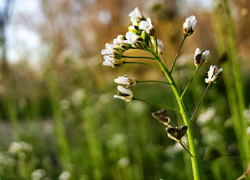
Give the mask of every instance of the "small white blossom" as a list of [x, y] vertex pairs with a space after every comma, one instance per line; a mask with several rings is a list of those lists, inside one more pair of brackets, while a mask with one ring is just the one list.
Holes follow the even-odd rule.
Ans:
[[123, 60], [115, 59], [117, 58], [112, 58], [109, 56], [105, 55], [104, 58], [105, 61], [103, 63], [104, 66], [110, 66], [114, 68], [117, 67], [121, 66], [123, 64]]
[[140, 21], [140, 20], [142, 17], [142, 15], [137, 7], [128, 15], [131, 17], [131, 22], [132, 20], [133, 25], [137, 25]]
[[219, 73], [222, 72], [223, 69], [222, 68], [218, 69], [217, 66], [213, 65], [215, 66], [211, 65], [209, 70], [208, 73], [208, 78], [205, 79], [205, 82], [208, 83], [215, 82], [216, 78], [217, 78]]
[[125, 88], [130, 88], [136, 85], [136, 81], [134, 77], [130, 76], [129, 76], [123, 75], [125, 76], [120, 76], [113, 81], [119, 84], [125, 85], [127, 87]]
[[117, 88], [117, 91], [118, 95], [114, 95], [114, 98], [119, 98], [126, 101], [126, 102], [130, 102], [133, 98], [133, 94], [131, 90], [129, 89], [124, 88], [124, 87], [119, 85]]
[[38, 170], [34, 170], [31, 175], [32, 179], [33, 180], [41, 180], [45, 175], [46, 174], [44, 170], [42, 169], [36, 169]]
[[114, 46], [120, 46], [123, 42], [124, 44], [125, 36], [123, 35], [118, 35], [117, 38], [116, 37], [113, 41]]
[[248, 129], [246, 130], [248, 135], [250, 135], [250, 126], [246, 128]]
[[69, 180], [71, 176], [71, 173], [67, 171], [63, 172], [62, 172], [59, 177], [59, 180]]
[[33, 150], [32, 149], [31, 145], [25, 142], [14, 142], [10, 145], [9, 150], [9, 151], [11, 154], [15, 154], [16, 155], [23, 151], [29, 152]]
[[150, 31], [153, 27], [152, 22], [151, 24], [151, 19], [149, 18], [147, 18], [146, 22], [145, 20], [140, 22], [139, 29], [143, 30], [149, 33]]
[[204, 63], [206, 59], [209, 54], [209, 51], [207, 50], [201, 51], [198, 47], [195, 52], [194, 59], [194, 63], [196, 67], [200, 66]]
[[189, 36], [194, 32], [194, 28], [197, 22], [197, 19], [196, 21], [195, 16], [191, 15], [190, 17], [186, 18], [186, 20], [183, 25], [184, 34], [188, 36]]
[[131, 46], [131, 45], [125, 42], [126, 38], [124, 35], [118, 35], [117, 38], [116, 37], [113, 41], [113, 43], [117, 51], [118, 48], [118, 50], [123, 51], [128, 50]]
[[121, 158], [118, 162], [118, 166], [121, 168], [125, 168], [129, 165], [130, 161], [129, 158], [125, 157]]
[[106, 43], [105, 45], [106, 49], [103, 49], [101, 52], [102, 55], [111, 55], [118, 52], [117, 51], [116, 52], [115, 45]]
[[129, 30], [126, 34], [126, 40], [123, 42], [125, 43], [133, 45], [139, 41], [141, 41], [142, 38], [139, 36], [135, 34], [130, 31]]

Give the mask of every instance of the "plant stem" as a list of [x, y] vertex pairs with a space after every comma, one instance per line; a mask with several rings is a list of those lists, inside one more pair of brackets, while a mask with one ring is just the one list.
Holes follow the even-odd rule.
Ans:
[[132, 59], [136, 58], [140, 58], [147, 59], [154, 60], [156, 59], [151, 57], [137, 56], [124, 56], [123, 54], [122, 58], [131, 58]]
[[170, 74], [171, 75], [173, 71], [175, 64], [177, 60], [178, 55], [183, 45], [185, 40], [187, 37], [185, 34], [182, 42], [179, 48], [178, 52], [177, 52], [172, 65], [171, 67]]
[[156, 51], [157, 57], [158, 55], [158, 45], [157, 36], [156, 35], [154, 36], [155, 38]]
[[133, 97], [133, 100], [137, 100], [140, 101], [154, 105], [167, 109], [173, 111], [180, 112], [180, 110], [170, 107], [156, 103], [144, 100]]
[[154, 65], [142, 62], [138, 62], [128, 61], [124, 61], [123, 64], [140, 64], [149, 66], [154, 68], [161, 69], [159, 67]]
[[247, 177], [244, 173], [243, 175], [236, 179], [237, 180], [241, 180]]
[[160, 83], [169, 84], [170, 86], [170, 83], [165, 81], [151, 80], [136, 80], [137, 83], [142, 83], [153, 82]]
[[184, 90], [181, 96], [181, 100], [182, 99], [185, 93], [193, 79], [199, 68], [199, 65], [194, 72], [190, 80]]
[[212, 83], [209, 83], [206, 88], [197, 106], [193, 114], [190, 119], [190, 123], [191, 122], [199, 107], [203, 99], [211, 84]]
[[196, 152], [194, 144], [194, 140], [193, 136], [192, 127], [189, 122], [189, 118], [185, 108], [185, 106], [181, 98], [180, 97], [177, 86], [170, 73], [164, 65], [160, 58], [160, 57], [153, 53], [153, 54], [156, 58], [156, 59], [162, 70], [166, 76], [168, 80], [171, 85], [172, 89], [174, 93], [178, 104], [180, 109], [180, 113], [183, 119], [185, 125], [188, 126], [187, 134], [188, 136], [188, 140], [189, 144], [190, 152], [193, 156], [191, 159], [192, 164], [192, 168], [193, 172], [194, 180], [200, 180], [199, 169], [198, 165]]

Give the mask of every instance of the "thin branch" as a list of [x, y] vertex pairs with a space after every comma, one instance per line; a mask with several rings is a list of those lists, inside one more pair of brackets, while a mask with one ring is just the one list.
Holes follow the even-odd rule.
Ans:
[[182, 42], [176, 55], [173, 62], [172, 67], [171, 65], [170, 76], [172, 74], [175, 64], [177, 60], [178, 55], [183, 45], [185, 40], [187, 37], [185, 34]]
[[158, 66], [146, 63], [142, 62], [138, 62], [128, 61], [124, 61], [123, 64], [138, 64], [145, 65], [155, 68], [160, 69]]
[[190, 123], [191, 122], [199, 107], [203, 99], [211, 84], [212, 83], [209, 83], [206, 88], [197, 106], [193, 114], [190, 119]]
[[135, 58], [139, 58], [146, 59], [155, 60], [155, 58], [151, 57], [137, 56], [124, 56], [123, 54], [122, 58], [130, 58], [134, 59]]
[[184, 90], [181, 96], [181, 100], [182, 99], [185, 93], [193, 79], [198, 70], [200, 66], [198, 66], [194, 72], [190, 80]]
[[241, 180], [246, 178], [247, 177], [244, 173], [243, 175], [236, 179], [237, 180]]
[[152, 102], [151, 102], [144, 100], [133, 97], [133, 100], [136, 100], [151, 104], [157, 106], [167, 109], [172, 111], [181, 112], [179, 111], [181, 110], [177, 109], [170, 107], [160, 104]]
[[185, 143], [180, 140], [179, 142], [184, 149], [191, 155], [192, 158], [193, 156], [186, 145], [187, 144], [183, 144]]
[[171, 85], [172, 84], [166, 81], [150, 80], [136, 80], [137, 83], [144, 83], [145, 81], [145, 83], [149, 82], [162, 83]]

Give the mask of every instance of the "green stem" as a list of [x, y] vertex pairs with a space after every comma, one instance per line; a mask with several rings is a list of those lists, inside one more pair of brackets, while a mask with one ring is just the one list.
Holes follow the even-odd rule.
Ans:
[[190, 80], [184, 90], [181, 96], [181, 100], [182, 99], [185, 93], [193, 79], [199, 68], [199, 65], [194, 72]]
[[154, 68], [161, 69], [159, 67], [154, 65], [142, 62], [138, 62], [128, 61], [124, 61], [123, 64], [137, 64], [146, 65]]
[[201, 103], [203, 99], [211, 84], [212, 83], [209, 83], [206, 88], [197, 106], [193, 114], [190, 119], [190, 123], [191, 122], [198, 109], [199, 108]]
[[180, 112], [180, 110], [173, 108], [167, 106], [152, 102], [140, 99], [133, 97], [133, 100], [136, 100], [147, 103], [161, 107], [172, 111]]
[[156, 59], [151, 57], [137, 56], [124, 56], [123, 54], [122, 58], [129, 58], [134, 59], [138, 58], [147, 59], [154, 60]]
[[172, 89], [174, 93], [178, 104], [180, 109], [180, 113], [183, 119], [185, 125], [188, 126], [187, 134], [188, 136], [188, 140], [190, 149], [190, 153], [194, 156], [191, 159], [192, 164], [192, 168], [193, 172], [194, 180], [200, 180], [199, 169], [198, 165], [196, 152], [194, 142], [192, 127], [189, 122], [189, 118], [185, 108], [185, 106], [181, 98], [180, 97], [177, 86], [170, 73], [164, 65], [159, 56], [158, 56], [153, 53], [153, 54], [156, 58], [159, 65], [160, 65], [161, 69], [164, 73], [166, 76], [168, 80], [171, 85]]
[[172, 74], [175, 64], [177, 60], [178, 55], [183, 45], [185, 40], [187, 37], [185, 34], [182, 42], [176, 55], [173, 62], [172, 67], [171, 65], [170, 76]]
[[241, 180], [246, 178], [247, 177], [244, 173], [243, 175], [236, 179], [237, 180]]
[[170, 86], [170, 83], [165, 81], [151, 80], [136, 80], [137, 83], [142, 83], [153, 82], [160, 83], [169, 84]]
[[157, 56], [158, 54], [158, 45], [157, 36], [155, 34], [155, 39], [156, 51]]

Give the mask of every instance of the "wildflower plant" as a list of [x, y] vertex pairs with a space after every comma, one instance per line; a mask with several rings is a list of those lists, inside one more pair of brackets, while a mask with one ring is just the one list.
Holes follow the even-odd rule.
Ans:
[[[197, 163], [197, 156], [195, 148], [192, 127], [192, 121], [200, 105], [205, 94], [210, 87], [215, 84], [219, 74], [222, 70], [222, 68], [219, 69], [215, 66], [211, 66], [208, 72], [208, 76], [205, 80], [207, 86], [199, 102], [192, 115], [189, 115], [186, 110], [185, 104], [183, 98], [196, 73], [206, 60], [209, 53], [208, 49], [202, 51], [198, 48], [195, 50], [194, 61], [195, 70], [190, 80], [182, 93], [180, 91], [172, 75], [173, 74], [178, 55], [186, 39], [193, 34], [197, 21], [194, 15], [187, 18], [183, 25], [183, 31], [184, 37], [179, 49], [174, 59], [170, 69], [167, 68], [162, 58], [163, 48], [163, 43], [157, 38], [155, 29], [150, 18], [145, 18], [138, 8], [135, 8], [129, 15], [131, 19], [132, 25], [128, 27], [128, 32], [124, 35], [120, 35], [115, 39], [113, 40], [113, 44], [106, 43], [105, 48], [101, 52], [104, 57], [103, 65], [115, 68], [119, 67], [125, 64], [139, 64], [146, 65], [157, 68], [165, 74], [167, 81], [149, 80], [138, 80], [131, 76], [120, 76], [116, 79], [114, 81], [119, 84], [117, 91], [118, 95], [113, 96], [129, 102], [135, 100], [141, 101], [162, 107], [165, 109], [177, 112], [181, 114], [184, 124], [183, 126], [173, 127], [170, 124], [170, 119], [167, 114], [167, 110], [164, 110], [152, 113], [152, 116], [165, 125], [168, 137], [174, 140], [182, 146], [191, 156], [193, 175], [195, 180], [200, 180], [198, 161]], [[142, 82], [149, 82], [164, 83], [170, 85], [174, 93], [179, 108], [178, 109], [140, 99], [134, 96], [130, 89]], [[123, 53], [132, 49], [145, 51], [151, 55], [151, 57], [147, 56], [125, 56]], [[147, 59], [153, 62], [157, 62], [158, 66], [154, 66], [153, 64], [140, 61], [126, 61], [129, 59]], [[181, 139], [187, 135], [188, 139], [188, 147]]]

